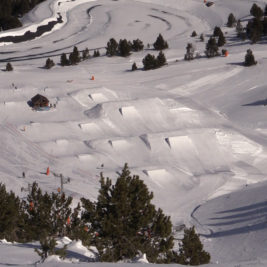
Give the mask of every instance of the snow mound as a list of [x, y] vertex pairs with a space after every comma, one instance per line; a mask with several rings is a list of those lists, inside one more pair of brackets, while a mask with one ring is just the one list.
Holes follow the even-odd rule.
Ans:
[[99, 126], [95, 123], [94, 122], [91, 122], [87, 123], [83, 123], [79, 124], [80, 127], [83, 131], [92, 133], [93, 134], [97, 134], [100, 130]]
[[133, 262], [136, 263], [148, 264], [149, 262], [147, 259], [145, 252], [144, 254], [143, 254], [135, 259], [134, 260]]
[[82, 245], [82, 243], [79, 239], [78, 241], [72, 241], [68, 246], [68, 250], [72, 252], [73, 253], [79, 254], [88, 258], [89, 261], [95, 261], [96, 259], [96, 252], [94, 247], [91, 248], [93, 249], [89, 249]]
[[124, 106], [126, 107], [121, 107], [119, 110], [122, 116], [126, 118], [134, 117], [138, 116], [138, 113], [135, 107], [133, 106]]
[[108, 98], [104, 95], [102, 94], [104, 93], [93, 93], [88, 96], [95, 102], [104, 102], [108, 100]]

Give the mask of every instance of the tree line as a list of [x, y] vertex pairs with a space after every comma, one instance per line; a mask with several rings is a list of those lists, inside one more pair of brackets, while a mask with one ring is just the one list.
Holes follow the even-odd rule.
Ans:
[[56, 249], [56, 238], [66, 236], [72, 239], [81, 240], [84, 246], [96, 246], [99, 254], [99, 260], [113, 262], [133, 258], [141, 253], [145, 253], [150, 263], [179, 263], [187, 265], [198, 265], [210, 262], [210, 255], [205, 251], [194, 228], [185, 228], [184, 235], [178, 252], [174, 250], [174, 239], [172, 231], [172, 224], [169, 216], [166, 216], [160, 208], [156, 208], [151, 202], [153, 194], [136, 174], [132, 176], [126, 163], [113, 186], [111, 179], [105, 177], [101, 173], [99, 193], [96, 202], [83, 197], [75, 208], [71, 208], [73, 198], [61, 192], [44, 193], [37, 183], [33, 183], [26, 199], [21, 199], [12, 192], [7, 192], [5, 185], [0, 184], [0, 239], [19, 242], [40, 241], [41, 249], [35, 251], [44, 259], [51, 254], [66, 255], [66, 251]]

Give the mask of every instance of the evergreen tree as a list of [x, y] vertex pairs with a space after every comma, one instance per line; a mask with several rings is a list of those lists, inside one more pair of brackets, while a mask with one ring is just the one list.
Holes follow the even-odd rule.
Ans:
[[195, 265], [208, 264], [210, 261], [210, 254], [207, 252], [203, 250], [203, 246], [200, 240], [198, 235], [196, 233], [194, 227], [187, 229], [184, 230], [184, 235], [180, 249], [180, 253], [178, 257], [179, 259], [179, 263], [185, 265]]
[[46, 61], [45, 68], [48, 69], [52, 68], [55, 64], [53, 61], [53, 59], [52, 61], [49, 57]]
[[57, 193], [52, 193], [50, 196], [47, 192], [43, 194], [42, 190], [39, 188], [37, 183], [33, 183], [31, 190], [27, 197], [27, 201], [24, 201], [24, 210], [28, 213], [25, 220], [26, 224], [25, 230], [29, 240], [39, 240], [42, 238], [49, 236], [57, 236], [61, 237], [68, 233], [71, 227], [70, 222], [71, 210], [70, 206], [72, 201], [72, 197], [66, 197], [64, 193], [63, 194]]
[[72, 54], [71, 52], [69, 56], [69, 61], [71, 65], [75, 65], [79, 63], [81, 59], [80, 60], [80, 55], [78, 50], [76, 46], [74, 46]]
[[247, 34], [249, 39], [254, 43], [258, 42], [261, 38], [261, 36], [263, 32], [263, 25], [259, 18], [255, 18], [251, 20], [250, 20], [247, 25], [246, 30], [247, 28]]
[[6, 65], [6, 71], [13, 71], [13, 67], [9, 61]]
[[117, 55], [118, 51], [118, 45], [117, 41], [113, 38], [111, 38], [107, 44], [106, 51], [106, 55], [109, 56], [113, 56]]
[[204, 36], [203, 32], [200, 36], [200, 41], [203, 42], [204, 42], [205, 39]]
[[93, 57], [99, 57], [100, 55], [100, 54], [99, 50], [94, 50]]
[[221, 28], [217, 26], [214, 28], [213, 36], [215, 37], [219, 37], [220, 34], [222, 34]]
[[166, 64], [166, 58], [163, 52], [161, 51], [160, 51], [156, 59], [157, 61], [158, 66], [160, 67]]
[[196, 37], [197, 35], [196, 31], [193, 31], [191, 35], [191, 37]]
[[5, 239], [12, 242], [22, 242], [26, 241], [24, 235], [24, 214], [20, 200], [12, 191], [7, 193], [5, 185], [0, 183], [0, 239]]
[[216, 56], [218, 56], [218, 46], [216, 42], [216, 39], [214, 37], [210, 37], [210, 38], [207, 44], [206, 45], [206, 49], [205, 53], [208, 58]]
[[250, 14], [256, 18], [260, 19], [263, 15], [263, 10], [255, 3], [254, 3], [251, 8], [250, 13]]
[[236, 22], [237, 22], [235, 17], [234, 17], [233, 13], [230, 13], [228, 17], [227, 26], [228, 27], [235, 27], [236, 26]]
[[137, 70], [137, 66], [135, 62], [134, 62], [132, 66], [132, 71], [133, 71]]
[[48, 193], [43, 194], [41, 190], [36, 182], [34, 182], [28, 195], [27, 200], [23, 202], [24, 209], [27, 215], [25, 219], [26, 226], [25, 227], [25, 231], [27, 235], [28, 240], [39, 240], [49, 235], [53, 235], [54, 234], [51, 216], [51, 212], [53, 204], [52, 200]]
[[152, 262], [163, 261], [167, 259], [168, 252], [171, 252], [173, 245], [173, 238], [171, 234], [172, 225], [169, 217], [165, 216], [160, 209], [156, 210], [155, 206], [151, 202], [153, 195], [139, 177], [134, 175], [132, 177], [127, 165], [125, 165], [114, 186], [109, 178], [104, 178], [101, 173], [99, 196], [95, 204], [86, 199], [82, 199], [84, 211], [82, 218], [86, 221], [85, 217], [91, 223], [92, 227], [97, 234], [95, 238], [95, 242], [100, 253], [101, 260], [106, 261], [117, 261], [132, 258], [140, 253], [146, 253], [149, 261]]
[[223, 46], [226, 42], [225, 38], [222, 32], [219, 34], [217, 45], [219, 46], [217, 47], [219, 47]]
[[194, 54], [195, 50], [192, 43], [188, 43], [186, 49], [186, 53], [184, 57], [185, 60], [193, 60], [194, 58]]
[[136, 52], [143, 50], [144, 46], [142, 41], [138, 39], [134, 40], [133, 39], [132, 50]]
[[64, 236], [69, 232], [71, 227], [71, 223], [70, 219], [72, 211], [70, 207], [70, 206], [72, 202], [72, 197], [67, 197], [63, 192], [62, 194], [58, 193], [52, 193], [51, 197], [53, 205], [52, 204], [51, 212], [51, 216], [53, 231], [53, 233], [60, 237]]
[[168, 48], [168, 44], [163, 38], [161, 34], [160, 33], [156, 40], [154, 44], [153, 45], [155, 50], [163, 50], [167, 48]]
[[84, 51], [83, 49], [82, 55], [82, 59], [85, 60], [89, 58], [90, 57], [89, 50], [87, 47]]
[[143, 59], [142, 61], [144, 66], [144, 70], [148, 70], [157, 68], [158, 66], [157, 60], [154, 55], [148, 54]]
[[246, 66], [250, 66], [255, 65], [257, 64], [257, 60], [256, 62], [253, 54], [252, 51], [253, 50], [248, 49], [246, 54], [245, 56], [245, 60], [244, 65]]
[[69, 60], [68, 60], [66, 55], [64, 52], [61, 56], [60, 61], [61, 66], [68, 66], [69, 64]]
[[131, 47], [126, 39], [122, 39], [124, 40], [120, 40], [119, 43], [118, 48], [118, 52], [120, 56], [126, 57], [130, 55]]

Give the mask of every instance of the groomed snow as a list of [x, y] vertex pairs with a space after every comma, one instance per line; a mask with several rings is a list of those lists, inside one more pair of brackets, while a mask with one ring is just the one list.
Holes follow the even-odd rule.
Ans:
[[[154, 204], [170, 215], [175, 229], [182, 225], [195, 225], [207, 250], [211, 253], [213, 266], [267, 266], [265, 204], [267, 168], [266, 75], [267, 66], [265, 41], [252, 46], [248, 41], [242, 42], [235, 38], [235, 30], [224, 27], [230, 11], [245, 25], [252, 2], [241, 0], [214, 0], [215, 4], [208, 9], [201, 0], [121, 0], [117, 1], [101, 0], [92, 1], [84, 0], [67, 1], [47, 0], [38, 6], [23, 18], [24, 27], [0, 33], [0, 37], [12, 35], [20, 35], [57, 18], [59, 12], [64, 23], [57, 24], [52, 31], [28, 42], [1, 44], [2, 71], [7, 61], [11, 62], [14, 68], [13, 72], [0, 71], [0, 181], [23, 198], [27, 193], [21, 189], [36, 180], [43, 190], [56, 191], [60, 183], [57, 173], [70, 178], [70, 183], [64, 185], [67, 194], [74, 197], [76, 203], [80, 197], [96, 198], [99, 186], [99, 172], [115, 180], [125, 162], [127, 162], [133, 174], [139, 174], [154, 194]], [[38, 244], [12, 244], [2, 241], [0, 245], [0, 266], [14, 265], [25, 266], [36, 262], [40, 259], [34, 251]], [[227, 40], [225, 47], [229, 52], [229, 57], [204, 58], [205, 43], [189, 36], [194, 29], [199, 34], [204, 33], [206, 42], [215, 26], [221, 26]], [[145, 49], [126, 58], [105, 56], [105, 45], [111, 37], [132, 40], [138, 38], [144, 42]], [[162, 68], [150, 71], [142, 71], [142, 59], [147, 53], [158, 54], [151, 46], [160, 32], [168, 42], [170, 48], [164, 51], [168, 64]], [[57, 257], [52, 257], [40, 266], [70, 266], [86, 266], [76, 261], [90, 261], [94, 251], [89, 251], [79, 243], [70, 243], [68, 262], [61, 262]], [[94, 49], [99, 49], [101, 56], [84, 61], [75, 66], [64, 67], [58, 66], [62, 52], [70, 53], [75, 45], [80, 50], [89, 47], [91, 55]], [[37, 93], [45, 95], [54, 106], [48, 111], [33, 111], [27, 103]], [[194, 42], [201, 57], [191, 62], [183, 61], [187, 42]], [[253, 49], [258, 65], [247, 69], [242, 66], [246, 50]], [[43, 67], [48, 56], [55, 61], [56, 66], [49, 71]], [[90, 263], [90, 266], [103, 267], [116, 265], [103, 263]], [[144, 254], [134, 265], [138, 267], [146, 262]], [[133, 62], [137, 63], [138, 71], [130, 72]], [[256, 1], [261, 7], [265, 7], [266, 0]], [[49, 165], [51, 172], [50, 176], [43, 175]], [[22, 179], [22, 172], [26, 173], [26, 178]], [[125, 262], [115, 266], [127, 266]]]

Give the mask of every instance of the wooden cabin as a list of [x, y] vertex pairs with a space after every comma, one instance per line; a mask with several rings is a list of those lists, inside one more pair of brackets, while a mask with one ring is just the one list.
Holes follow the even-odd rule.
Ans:
[[35, 96], [31, 98], [31, 104], [33, 108], [46, 107], [48, 107], [49, 103], [49, 100], [45, 97], [39, 94], [35, 95]]

